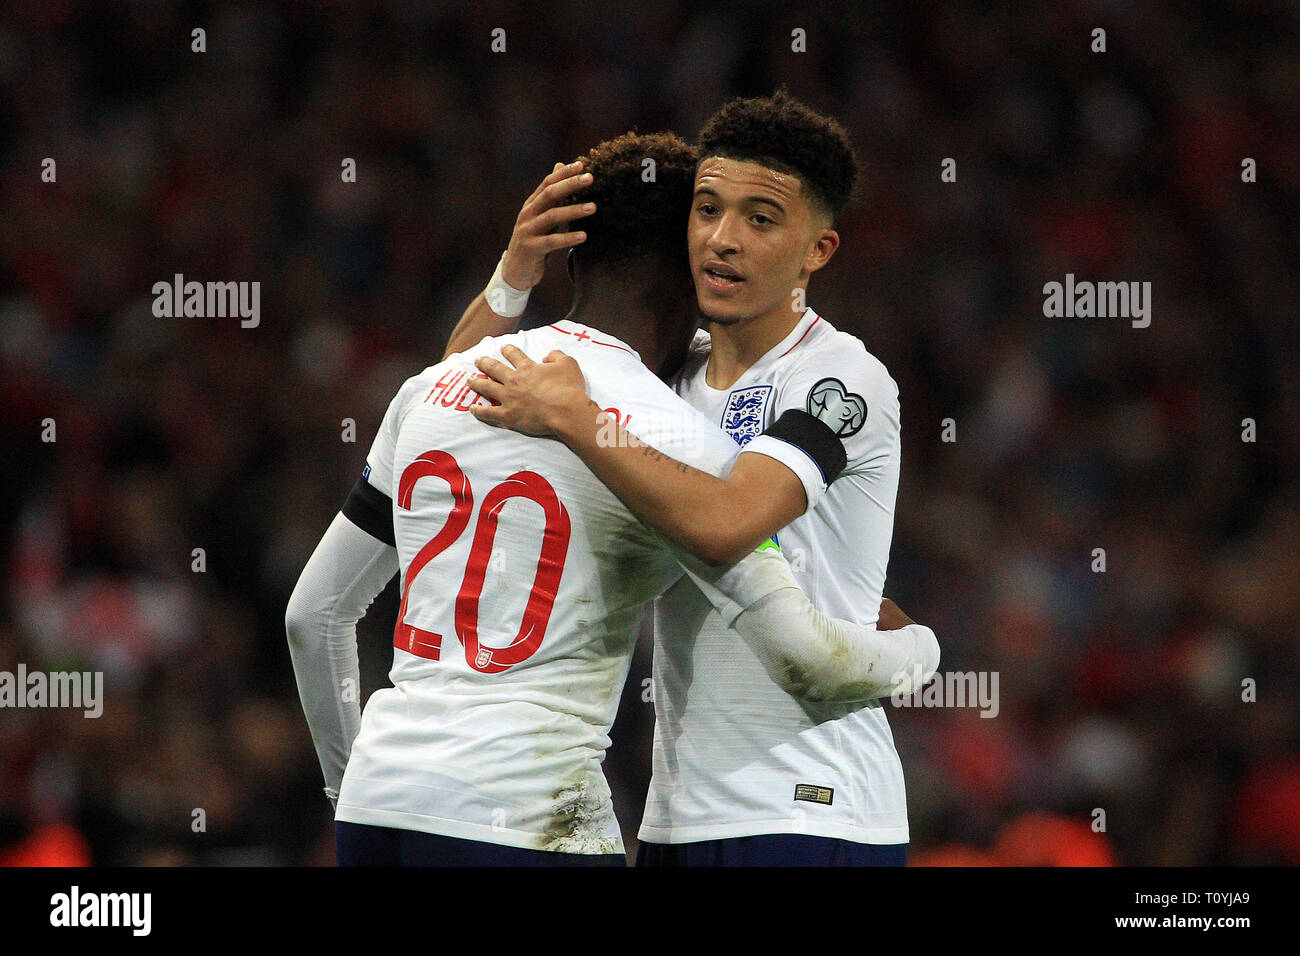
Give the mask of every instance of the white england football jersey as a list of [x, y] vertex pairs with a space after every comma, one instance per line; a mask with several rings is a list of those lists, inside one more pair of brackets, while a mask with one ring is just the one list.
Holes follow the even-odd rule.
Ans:
[[[903, 772], [881, 702], [862, 708], [799, 702], [776, 686], [741, 636], [726, 626], [696, 586], [684, 578], [656, 603], [654, 669], [656, 719], [652, 779], [639, 838], [653, 843], [675, 843], [776, 833], [802, 833], [884, 845], [908, 842]], [[707, 333], [698, 333], [676, 388], [679, 394], [748, 450], [779, 458], [798, 474], [808, 493], [809, 510], [779, 533], [778, 542], [810, 601], [824, 613], [868, 626], [876, 622], [886, 575], [900, 465], [898, 389], [882, 364], [861, 343], [808, 309], [792, 332], [725, 390], [714, 389], [704, 381], [710, 345]], [[828, 488], [817, 463], [797, 447], [761, 433], [789, 409], [801, 410], [827, 423], [843, 442], [848, 464]]]
[[481, 399], [467, 385], [475, 358], [512, 343], [536, 359], [559, 347], [580, 361], [592, 399], [617, 414], [628, 431], [669, 455], [716, 475], [723, 475], [739, 450], [649, 371], [628, 346], [599, 332], [564, 320], [546, 328], [487, 339], [406, 381], [388, 409], [367, 460], [367, 480], [392, 499], [402, 587], [390, 689], [379, 690], [368, 701], [340, 789], [336, 819], [529, 848], [580, 853], [621, 853], [622, 843], [601, 766], [635, 640], [642, 605], [682, 575], [670, 551], [559, 441], [530, 438], [481, 423], [466, 410]]

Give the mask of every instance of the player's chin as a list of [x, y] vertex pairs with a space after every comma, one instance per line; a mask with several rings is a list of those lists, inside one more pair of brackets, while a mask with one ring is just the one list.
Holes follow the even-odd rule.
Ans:
[[699, 311], [704, 318], [711, 322], [724, 325], [737, 323], [748, 317], [748, 311], [738, 303], [730, 299], [720, 299], [701, 294], [698, 298]]

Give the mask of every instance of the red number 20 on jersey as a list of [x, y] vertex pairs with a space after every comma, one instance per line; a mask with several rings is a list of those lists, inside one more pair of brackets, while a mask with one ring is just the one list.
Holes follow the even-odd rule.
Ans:
[[[549, 482], [536, 472], [520, 471], [489, 490], [480, 507], [468, 562], [454, 606], [454, 627], [470, 667], [483, 673], [498, 673], [533, 656], [543, 640], [565, 564], [571, 529], [569, 516]], [[500, 648], [480, 647], [478, 635], [479, 602], [502, 508], [511, 498], [524, 498], [541, 506], [546, 517], [538, 563], [518, 632], [511, 644]], [[396, 505], [409, 511], [416, 484], [425, 477], [440, 478], [448, 483], [455, 503], [443, 528], [419, 550], [408, 568], [394, 635], [394, 646], [428, 660], [439, 660], [442, 636], [406, 623], [405, 619], [411, 587], [426, 565], [466, 532], [475, 507], [470, 481], [452, 455], [439, 451], [427, 451], [414, 460], [401, 474]]]

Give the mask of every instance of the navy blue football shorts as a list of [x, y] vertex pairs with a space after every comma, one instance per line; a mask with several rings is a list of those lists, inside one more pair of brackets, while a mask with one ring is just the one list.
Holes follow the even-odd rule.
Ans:
[[353, 867], [438, 866], [519, 866], [532, 867], [563, 866], [627, 866], [624, 854], [593, 855], [543, 851], [449, 837], [417, 831], [337, 821], [335, 825], [338, 862], [340, 866]]
[[797, 834], [768, 834], [754, 836], [675, 844], [639, 843], [637, 866], [664, 867], [714, 867], [721, 866], [744, 867], [810, 866], [842, 867], [855, 866], [906, 866], [908, 844], [881, 845], [860, 843], [839, 839]]

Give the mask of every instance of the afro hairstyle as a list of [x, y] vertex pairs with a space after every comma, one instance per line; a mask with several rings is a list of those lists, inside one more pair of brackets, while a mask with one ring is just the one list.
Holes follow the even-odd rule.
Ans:
[[575, 261], [581, 269], [609, 270], [638, 259], [652, 257], [681, 268], [684, 274], [688, 271], [685, 235], [691, 203], [698, 155], [695, 148], [671, 132], [644, 134], [631, 131], [596, 145], [582, 158], [584, 171], [592, 174], [592, 184], [569, 197], [568, 203], [595, 202], [597, 207], [593, 214], [574, 226], [588, 233], [585, 242], [574, 248]]
[[818, 113], [793, 97], [783, 87], [770, 97], [733, 99], [722, 106], [707, 122], [700, 134], [698, 147], [701, 159], [716, 156], [755, 162], [781, 172], [798, 176], [812, 199], [835, 220], [853, 196], [859, 165], [846, 130], [836, 120]]

